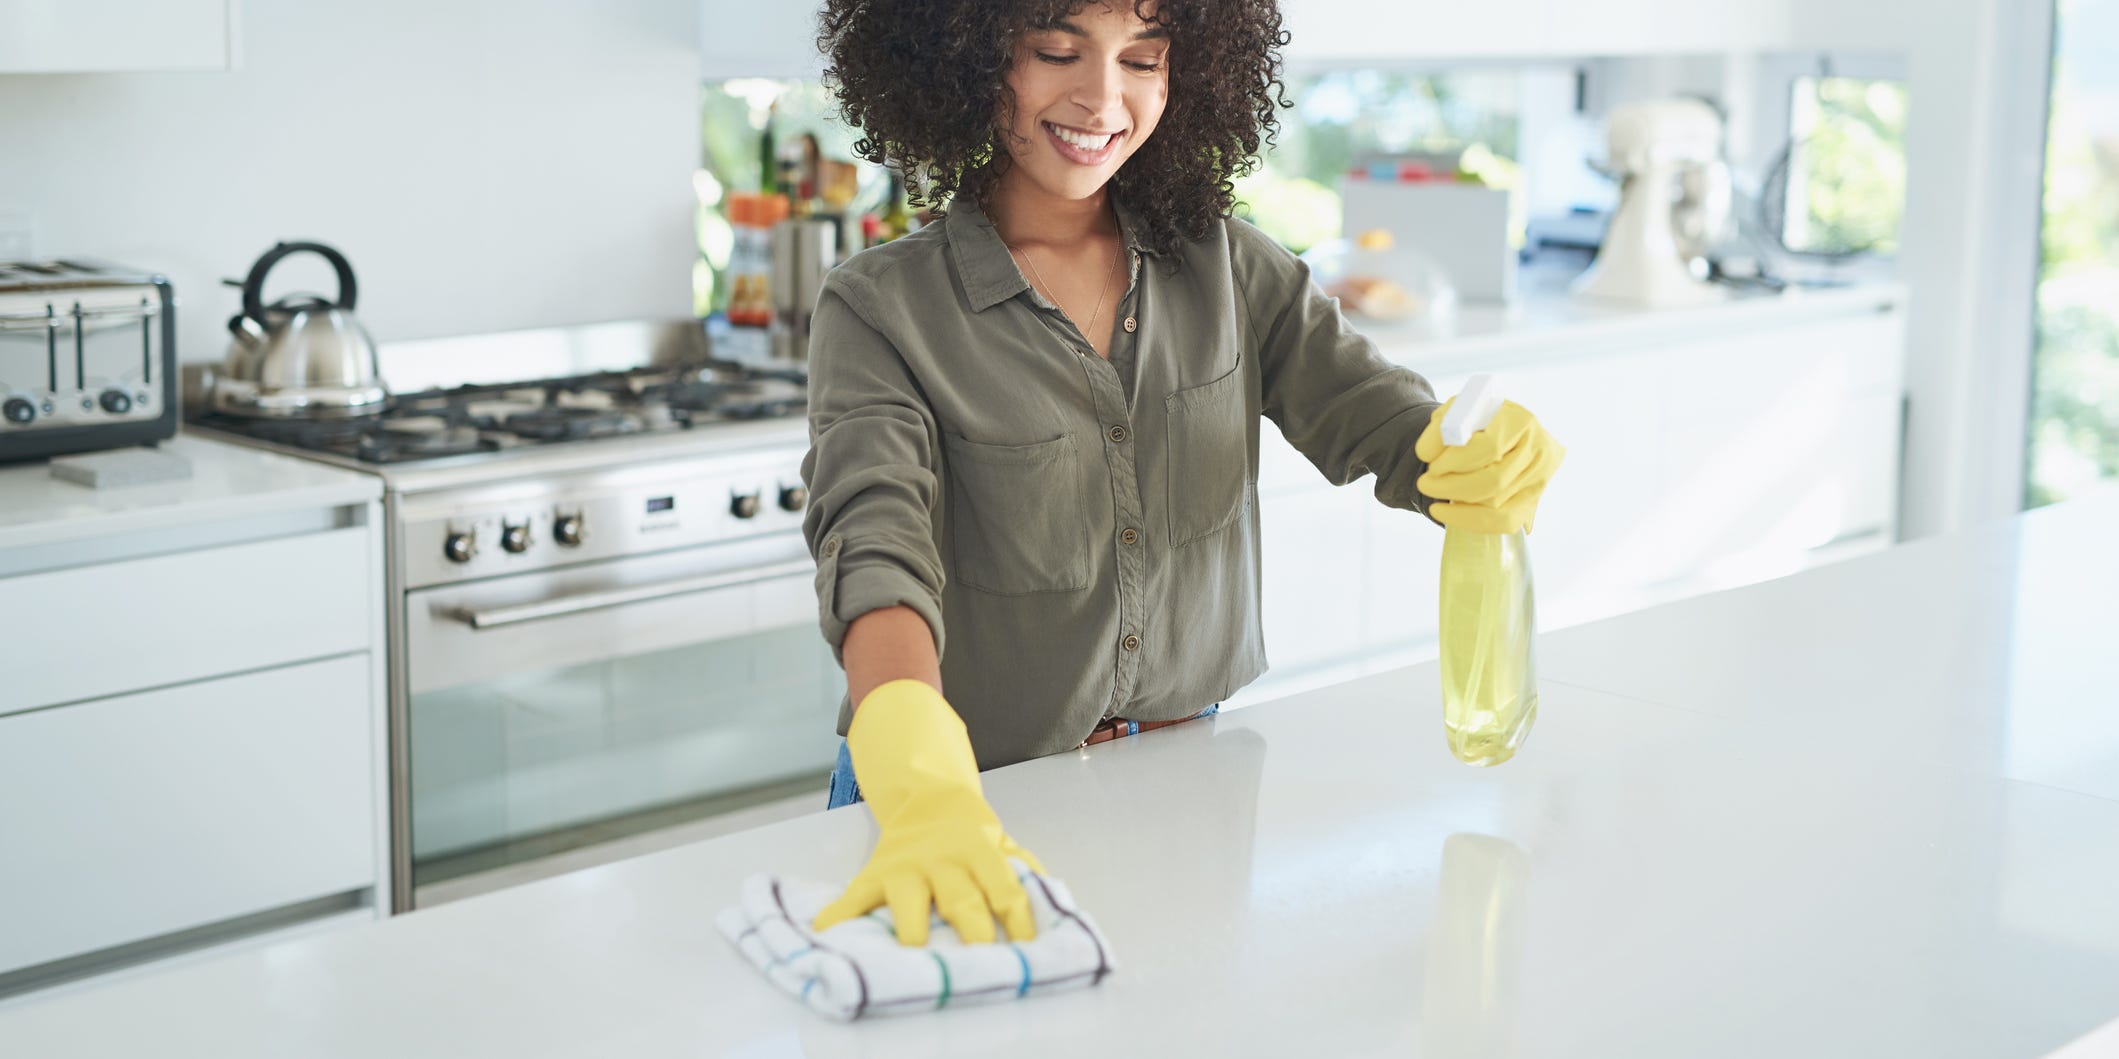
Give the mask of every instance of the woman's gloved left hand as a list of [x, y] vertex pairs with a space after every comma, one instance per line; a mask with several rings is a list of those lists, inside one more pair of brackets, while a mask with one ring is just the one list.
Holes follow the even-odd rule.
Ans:
[[1441, 502], [1429, 508], [1433, 519], [1445, 526], [1483, 533], [1507, 533], [1531, 528], [1539, 500], [1566, 453], [1525, 407], [1504, 401], [1487, 425], [1461, 446], [1444, 446], [1440, 427], [1450, 403], [1437, 410], [1416, 443], [1415, 455], [1429, 466], [1414, 484], [1425, 496]]

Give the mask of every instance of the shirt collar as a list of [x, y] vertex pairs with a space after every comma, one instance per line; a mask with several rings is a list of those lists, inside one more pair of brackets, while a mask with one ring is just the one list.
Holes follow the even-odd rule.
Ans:
[[[974, 311], [983, 311], [1031, 287], [977, 199], [969, 193], [960, 192], [951, 200], [946, 219], [948, 239], [964, 289]], [[1154, 250], [1144, 242], [1138, 218], [1123, 201], [1114, 200], [1114, 211], [1125, 243], [1134, 252], [1154, 254]]]

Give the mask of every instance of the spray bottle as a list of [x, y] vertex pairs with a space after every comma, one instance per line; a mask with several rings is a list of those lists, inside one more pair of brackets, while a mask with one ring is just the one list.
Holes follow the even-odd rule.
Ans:
[[[1457, 759], [1474, 766], [1496, 765], [1512, 757], [1534, 722], [1538, 700], [1533, 662], [1534, 592], [1527, 543], [1523, 531], [1498, 534], [1446, 529], [1440, 568], [1440, 643], [1445, 727], [1450, 748]], [[1440, 428], [1444, 446], [1461, 446], [1486, 426], [1503, 402], [1490, 375], [1475, 375], [1451, 404]]]

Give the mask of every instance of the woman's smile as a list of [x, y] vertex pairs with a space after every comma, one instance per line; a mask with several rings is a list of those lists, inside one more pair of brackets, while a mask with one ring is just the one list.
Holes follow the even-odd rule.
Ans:
[[1049, 122], [1040, 122], [1055, 150], [1062, 158], [1072, 163], [1088, 166], [1101, 166], [1110, 160], [1123, 137], [1119, 132], [1089, 132]]

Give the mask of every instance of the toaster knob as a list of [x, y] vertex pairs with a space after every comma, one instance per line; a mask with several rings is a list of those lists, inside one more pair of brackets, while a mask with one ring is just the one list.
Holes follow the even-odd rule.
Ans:
[[584, 538], [583, 515], [575, 513], [557, 516], [553, 525], [553, 538], [561, 545], [571, 547], [579, 546]]
[[468, 563], [475, 554], [475, 534], [469, 531], [455, 531], [448, 534], [444, 547], [445, 556], [451, 561], [458, 563]]
[[732, 514], [739, 519], [751, 519], [756, 517], [760, 509], [760, 499], [758, 493], [747, 493], [733, 496], [730, 508]]
[[13, 398], [7, 400], [0, 408], [0, 414], [4, 414], [5, 420], [17, 424], [27, 424], [33, 422], [37, 415], [37, 410], [30, 400], [19, 398]]
[[779, 505], [784, 511], [795, 512], [802, 510], [806, 504], [808, 495], [806, 487], [801, 486], [781, 487], [779, 495]]
[[532, 543], [529, 524], [526, 522], [521, 524], [503, 524], [501, 542], [503, 549], [511, 553], [519, 554], [527, 550]]
[[122, 415], [131, 411], [133, 404], [132, 398], [128, 394], [117, 390], [106, 390], [100, 396], [99, 402], [104, 411], [114, 415]]

